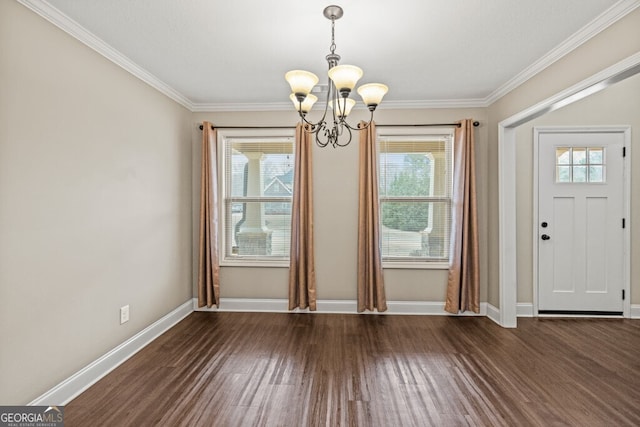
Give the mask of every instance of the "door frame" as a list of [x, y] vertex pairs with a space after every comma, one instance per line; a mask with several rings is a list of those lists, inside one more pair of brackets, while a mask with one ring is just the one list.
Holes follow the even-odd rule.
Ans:
[[517, 127], [547, 113], [566, 106], [607, 88], [612, 85], [640, 73], [640, 52], [638, 52], [570, 87], [503, 120], [498, 123], [498, 264], [499, 308], [495, 309], [492, 317], [503, 327], [512, 328], [517, 327], [517, 249], [516, 234], [517, 230], [516, 209], [516, 131]]
[[537, 226], [539, 222], [539, 188], [538, 184], [539, 174], [539, 135], [547, 133], [623, 133], [625, 152], [623, 159], [623, 214], [626, 219], [625, 227], [623, 231], [623, 289], [625, 293], [625, 298], [623, 302], [623, 317], [630, 318], [630, 283], [631, 223], [630, 219], [631, 183], [631, 126], [605, 126], [534, 126], [533, 133], [533, 226], [533, 316], [538, 318], [539, 285], [538, 270], [539, 230]]

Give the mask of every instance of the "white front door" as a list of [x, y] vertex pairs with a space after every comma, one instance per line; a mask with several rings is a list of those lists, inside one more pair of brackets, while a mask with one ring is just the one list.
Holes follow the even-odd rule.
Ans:
[[548, 129], [535, 129], [535, 136], [538, 153], [537, 187], [538, 191], [537, 240], [538, 313], [623, 314], [623, 291], [625, 287], [625, 237], [625, 177], [623, 152], [625, 141], [625, 132], [599, 131], [568, 131]]

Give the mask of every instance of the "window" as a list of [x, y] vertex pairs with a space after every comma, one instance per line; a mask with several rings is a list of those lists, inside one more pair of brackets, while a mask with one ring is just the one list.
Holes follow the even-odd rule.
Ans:
[[556, 183], [601, 183], [605, 182], [604, 147], [558, 147], [556, 150]]
[[[453, 131], [449, 129], [417, 128], [406, 129], [378, 128], [379, 176], [379, 192], [381, 227], [382, 257], [386, 267], [406, 267], [429, 266], [445, 267], [448, 260], [451, 210], [452, 178], [453, 161], [452, 156]], [[422, 129], [426, 133], [419, 133]]]
[[293, 188], [294, 160], [294, 138], [292, 130], [219, 130], [219, 145], [221, 152], [221, 213], [222, 229], [220, 246], [222, 250], [221, 265], [261, 265], [288, 266], [290, 243], [291, 207]]

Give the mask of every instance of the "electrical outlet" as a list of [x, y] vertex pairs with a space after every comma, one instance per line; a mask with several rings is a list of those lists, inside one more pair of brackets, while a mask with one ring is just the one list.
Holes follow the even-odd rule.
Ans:
[[120, 324], [123, 324], [129, 321], [129, 305], [126, 305], [120, 308]]

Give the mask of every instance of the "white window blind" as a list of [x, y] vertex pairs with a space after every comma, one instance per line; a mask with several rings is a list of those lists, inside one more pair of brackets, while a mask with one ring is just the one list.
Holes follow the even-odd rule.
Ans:
[[[223, 133], [222, 142], [224, 165], [222, 199], [222, 210], [224, 261], [232, 263], [281, 263], [289, 260], [291, 217], [291, 205], [293, 190], [294, 158], [293, 152], [294, 142], [293, 136], [270, 136], [250, 135], [238, 131]], [[251, 134], [260, 133], [252, 129]]]
[[452, 131], [420, 134], [421, 129], [413, 129], [414, 134], [387, 135], [378, 133], [379, 177], [379, 191], [382, 249], [383, 262], [446, 262], [448, 258], [451, 223], [452, 167]]

